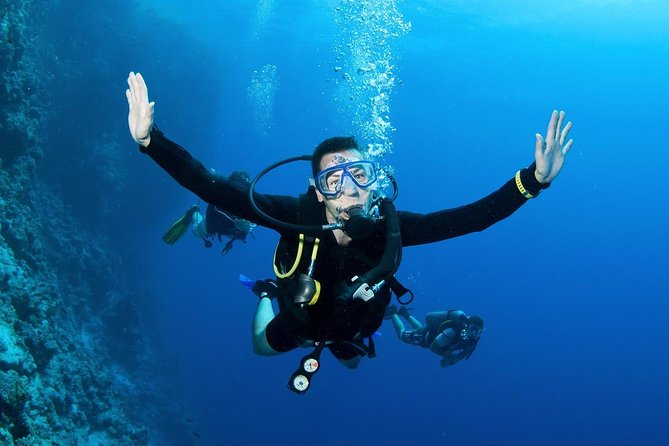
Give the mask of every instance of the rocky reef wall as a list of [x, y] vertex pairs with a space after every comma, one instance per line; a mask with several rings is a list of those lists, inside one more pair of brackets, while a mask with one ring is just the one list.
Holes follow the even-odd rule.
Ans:
[[[118, 155], [111, 135], [103, 142], [104, 125], [88, 134], [89, 139], [103, 141], [90, 151], [92, 163], [99, 174], [77, 181], [76, 176], [62, 176], [65, 165], [88, 166], [74, 161], [87, 143], [83, 141], [67, 142], [68, 135], [76, 133], [76, 122], [63, 135], [52, 128], [67, 128], [68, 115], [53, 104], [63, 92], [54, 82], [65, 79], [81, 53], [66, 45], [80, 46], [87, 39], [73, 29], [72, 37], [59, 43], [53, 40], [53, 28], [62, 14], [63, 21], [76, 5], [68, 3], [66, 11], [56, 0], [0, 0], [0, 441], [2, 445], [50, 445], [55, 444], [142, 445], [150, 442], [146, 419], [154, 403], [146, 396], [155, 390], [140, 377], [151, 362], [151, 350], [132, 293], [136, 287], [124, 269], [132, 260], [124, 258], [116, 240], [97, 231], [101, 221], [84, 221], [78, 216], [109, 214], [108, 204], [98, 201], [85, 212], [76, 209], [72, 191], [80, 190], [82, 195], [93, 187], [105, 187], [109, 201], [122, 190], [104, 186], [122, 184], [124, 171], [110, 168]], [[39, 173], [46, 165], [53, 178], [44, 180]], [[134, 2], [118, 2], [119, 8], [133, 8]], [[105, 73], [106, 66], [94, 68], [109, 77], [117, 73]], [[77, 103], [85, 102], [86, 95], [72, 99]], [[53, 159], [68, 159], [59, 165]], [[62, 151], [56, 158], [52, 154], [57, 149]], [[105, 20], [102, 12], [96, 19]], [[69, 19], [74, 27], [76, 17]]]

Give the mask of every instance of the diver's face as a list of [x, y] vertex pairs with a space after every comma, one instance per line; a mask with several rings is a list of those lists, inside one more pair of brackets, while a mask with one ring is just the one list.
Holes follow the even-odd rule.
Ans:
[[[345, 176], [342, 178], [333, 178], [333, 180], [342, 180], [341, 193], [333, 197], [329, 197], [323, 196], [317, 189], [316, 192], [319, 202], [324, 202], [326, 209], [327, 220], [332, 223], [338, 220], [348, 220], [349, 216], [345, 210], [355, 206], [362, 206], [367, 208], [371, 195], [371, 190], [358, 187], [350, 178]], [[321, 159], [319, 166], [321, 171], [340, 164], [356, 161], [360, 161], [364, 159], [358, 150], [353, 149], [329, 153], [325, 155]]]

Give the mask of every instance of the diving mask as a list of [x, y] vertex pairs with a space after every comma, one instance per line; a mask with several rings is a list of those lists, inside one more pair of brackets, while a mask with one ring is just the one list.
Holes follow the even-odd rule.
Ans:
[[460, 337], [464, 340], [474, 340], [478, 339], [481, 335], [482, 327], [475, 324], [469, 323], [461, 330]]
[[360, 160], [338, 164], [323, 170], [315, 177], [315, 186], [322, 195], [328, 197], [335, 197], [341, 193], [344, 183], [348, 180], [360, 188], [366, 189], [373, 185], [377, 180], [377, 169], [372, 161], [368, 161]]

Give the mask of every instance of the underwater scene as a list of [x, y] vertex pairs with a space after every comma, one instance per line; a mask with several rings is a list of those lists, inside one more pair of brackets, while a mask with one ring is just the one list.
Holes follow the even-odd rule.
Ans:
[[185, 2], [174, 0], [0, 0], [0, 445], [172, 446], [277, 445], [306, 442], [320, 445], [669, 445], [669, 352], [668, 202], [669, 4], [659, 0], [506, 0], [338, 0]]

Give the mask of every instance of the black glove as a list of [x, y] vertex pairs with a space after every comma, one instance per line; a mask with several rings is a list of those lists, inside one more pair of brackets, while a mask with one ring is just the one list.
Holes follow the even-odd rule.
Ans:
[[261, 298], [263, 297], [267, 297], [271, 299], [278, 297], [278, 287], [275, 281], [270, 279], [256, 281], [252, 288], [252, 292]]

